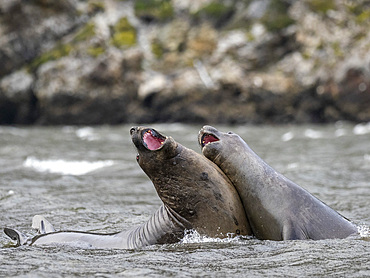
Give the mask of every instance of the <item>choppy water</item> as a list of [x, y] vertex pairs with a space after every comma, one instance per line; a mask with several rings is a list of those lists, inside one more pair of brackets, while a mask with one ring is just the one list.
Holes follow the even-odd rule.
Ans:
[[[370, 215], [370, 124], [354, 125], [339, 123], [335, 125], [317, 126], [233, 126], [216, 126], [223, 131], [232, 130], [242, 136], [257, 153], [271, 165], [302, 186], [363, 228], [362, 237], [354, 239], [310, 241], [291, 241], [279, 242], [254, 240], [221, 240], [204, 238], [194, 235], [178, 244], [145, 247], [139, 250], [97, 250], [67, 247], [10, 247], [10, 241], [4, 234], [0, 234], [0, 276], [37, 277], [93, 276], [158, 277], [166, 276], [187, 277], [201, 276], [220, 277], [284, 277], [301, 276], [324, 277], [365, 277], [370, 275], [370, 241], [369, 237]], [[31, 234], [31, 221], [34, 214], [44, 214], [57, 230], [66, 229], [108, 233], [118, 231], [143, 223], [158, 208], [161, 203], [150, 181], [136, 163], [136, 153], [129, 137], [129, 126], [104, 127], [32, 127], [22, 128], [0, 127], [0, 225], [15, 228]], [[153, 126], [166, 135], [170, 135], [182, 144], [199, 152], [196, 135], [201, 126], [171, 124]]]

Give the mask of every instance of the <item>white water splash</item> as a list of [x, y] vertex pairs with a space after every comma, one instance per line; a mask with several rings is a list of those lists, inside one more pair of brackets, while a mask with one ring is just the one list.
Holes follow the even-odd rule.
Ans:
[[287, 169], [289, 170], [293, 169], [297, 169], [299, 166], [299, 164], [297, 163], [290, 163], [287, 165]]
[[89, 127], [84, 127], [82, 128], [78, 128], [80, 129], [76, 130], [76, 136], [83, 140], [91, 141], [98, 140], [100, 139], [99, 135], [95, 133], [93, 128]]
[[282, 135], [282, 138], [281, 136], [282, 141], [286, 142], [292, 140], [294, 137], [294, 133], [290, 131], [291, 132], [288, 132]]
[[313, 139], [318, 139], [323, 137], [323, 136], [322, 132], [313, 130], [311, 129], [306, 129], [304, 133], [305, 137]]
[[40, 160], [34, 157], [28, 157], [23, 164], [24, 167], [32, 168], [37, 171], [40, 172], [58, 173], [64, 175], [83, 175], [101, 168], [113, 165], [115, 161], [109, 160], [88, 162], [90, 161], [68, 161], [60, 159], [54, 160]]
[[364, 160], [366, 161], [370, 161], [370, 154], [364, 154]]
[[366, 225], [361, 225], [357, 226], [358, 231], [361, 237], [366, 237], [370, 238], [370, 227]]
[[335, 135], [336, 137], [340, 137], [346, 135], [347, 133], [348, 132], [344, 129], [342, 128], [338, 128], [340, 129], [335, 130]]
[[192, 229], [193, 230], [186, 230], [185, 233], [184, 238], [179, 242], [187, 244], [192, 243], [208, 243], [219, 242], [223, 242], [227, 243], [228, 242], [237, 242], [241, 239], [245, 237], [241, 236], [236, 236], [232, 233], [228, 233], [225, 238], [214, 238], [203, 235], [200, 235], [197, 231]]
[[362, 135], [370, 133], [370, 122], [366, 123], [357, 124], [353, 129], [353, 133], [356, 135]]

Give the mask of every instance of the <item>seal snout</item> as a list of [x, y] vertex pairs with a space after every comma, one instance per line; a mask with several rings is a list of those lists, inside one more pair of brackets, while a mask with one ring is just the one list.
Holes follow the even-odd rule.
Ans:
[[138, 128], [136, 127], [132, 127], [130, 130], [130, 134], [132, 137], [133, 133], [135, 133], [136, 132]]

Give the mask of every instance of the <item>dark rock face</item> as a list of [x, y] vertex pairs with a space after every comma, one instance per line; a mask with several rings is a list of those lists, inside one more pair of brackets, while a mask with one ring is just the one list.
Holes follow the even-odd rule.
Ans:
[[148, 1], [39, 0], [27, 1], [16, 0], [0, 2], [0, 124], [116, 124], [128, 122], [146, 123], [155, 122], [244, 123], [320, 123], [341, 120], [370, 122], [370, 21], [368, 1], [346, 1], [342, 0], [322, 1], [311, 0], [297, 1], [268, 0], [264, 1], [185, 1], [154, 0]]

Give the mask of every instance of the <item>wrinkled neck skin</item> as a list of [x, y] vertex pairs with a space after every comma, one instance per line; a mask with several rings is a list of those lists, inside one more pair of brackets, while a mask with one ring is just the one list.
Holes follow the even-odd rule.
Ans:
[[24, 243], [24, 245], [67, 245], [85, 248], [97, 248], [128, 249], [135, 249], [154, 244], [173, 243], [177, 242], [183, 237], [184, 231], [189, 224], [183, 219], [175, 213], [163, 205], [151, 216], [151, 217], [147, 222], [143, 224], [126, 231], [112, 234], [102, 234], [82, 232], [72, 231], [63, 231], [43, 234], [39, 235]]
[[175, 213], [182, 219], [187, 219], [187, 223], [191, 223], [191, 228], [196, 228], [200, 232], [199, 227], [203, 226], [206, 221], [207, 216], [204, 216], [203, 213], [207, 215], [207, 211], [206, 206], [200, 208], [201, 204], [206, 202], [207, 198], [203, 193], [209, 194], [212, 190], [211, 187], [209, 192], [204, 192], [200, 185], [198, 189], [197, 187], [199, 184], [198, 180], [201, 171], [195, 169], [198, 162], [192, 161], [191, 157], [198, 158], [202, 158], [201, 156], [177, 143], [176, 144], [176, 155], [163, 160], [157, 159], [157, 163], [155, 165], [151, 165], [148, 169], [145, 165], [141, 165], [144, 171], [152, 181], [160, 199], [162, 200], [166, 207]]
[[[222, 169], [232, 182], [241, 196], [244, 206], [252, 210], [263, 209], [265, 210], [269, 208], [269, 201], [266, 202], [266, 196], [274, 189], [274, 185], [278, 184], [278, 179], [283, 177], [261, 159], [238, 135], [234, 134], [231, 136], [238, 139], [236, 140], [227, 140], [230, 138], [222, 138], [221, 142], [212, 143], [215, 145], [207, 146], [203, 149], [203, 153], [207, 158], [211, 152], [212, 161]], [[265, 203], [262, 208], [255, 207], [257, 203]], [[270, 177], [267, 183], [266, 181], [266, 176]], [[241, 156], [243, 161], [240, 163]], [[219, 150], [222, 146], [222, 151]]]

